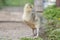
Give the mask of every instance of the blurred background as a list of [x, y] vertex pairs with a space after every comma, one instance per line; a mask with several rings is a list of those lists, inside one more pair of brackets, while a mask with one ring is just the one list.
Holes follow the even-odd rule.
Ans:
[[23, 6], [27, 3], [29, 3], [29, 2], [33, 4], [34, 2], [34, 0], [0, 0], [0, 7], [3, 6]]
[[[5, 6], [16, 6], [14, 7], [18, 6], [22, 6], [21, 7], [25, 5], [26, 3], [30, 3], [34, 4], [34, 0], [0, 0], [0, 8], [4, 7]], [[48, 5], [52, 5], [56, 3], [56, 0], [43, 0], [44, 6], [45, 7]]]

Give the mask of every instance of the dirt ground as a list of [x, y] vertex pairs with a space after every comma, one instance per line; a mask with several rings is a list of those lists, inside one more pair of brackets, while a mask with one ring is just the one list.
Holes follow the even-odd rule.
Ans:
[[21, 22], [22, 19], [21, 19], [23, 12], [23, 8], [17, 7], [13, 8], [15, 7], [10, 8], [12, 7], [5, 7], [7, 8], [2, 8], [4, 9], [0, 10], [0, 40], [18, 40], [22, 37], [30, 37], [32, 35], [32, 31], [26, 24]]

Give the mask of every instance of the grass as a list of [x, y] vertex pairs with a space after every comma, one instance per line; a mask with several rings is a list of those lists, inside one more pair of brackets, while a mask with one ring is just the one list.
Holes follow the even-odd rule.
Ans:
[[52, 31], [49, 36], [48, 40], [60, 40], [60, 29], [56, 29]]
[[34, 0], [6, 0], [6, 5], [11, 6], [22, 6], [26, 4], [27, 3], [32, 3], [33, 5]]
[[31, 38], [23, 37], [25, 38], [21, 38], [21, 40], [43, 40], [43, 39], [39, 37], [37, 38]]

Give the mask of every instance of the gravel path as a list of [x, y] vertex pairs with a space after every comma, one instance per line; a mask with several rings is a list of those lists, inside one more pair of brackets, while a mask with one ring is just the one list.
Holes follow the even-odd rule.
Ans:
[[27, 37], [32, 35], [32, 31], [31, 30], [28, 26], [23, 23], [16, 23], [14, 22], [10, 23], [6, 22], [8, 23], [0, 23], [0, 40], [4, 40], [4, 39], [8, 40], [12, 39], [10, 40], [18, 40], [22, 37], [28, 36]]
[[[0, 40], [18, 40], [22, 37], [30, 37], [32, 35], [32, 31], [25, 23], [19, 22], [21, 19], [22, 14], [23, 12], [21, 7], [21, 9], [17, 8], [9, 8], [11, 7], [2, 9], [4, 11], [0, 11]], [[16, 10], [15, 11], [15, 9], [16, 9]], [[20, 10], [21, 10], [21, 11], [20, 12]], [[13, 21], [14, 21], [14, 22], [13, 23]], [[15, 21], [16, 21], [16, 22], [15, 23]], [[17, 21], [18, 21], [18, 22], [17, 23]]]

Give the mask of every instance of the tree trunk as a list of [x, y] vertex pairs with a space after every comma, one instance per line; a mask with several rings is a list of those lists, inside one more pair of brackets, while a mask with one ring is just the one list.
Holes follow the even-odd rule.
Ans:
[[39, 12], [43, 11], [43, 0], [34, 0], [35, 9], [36, 13], [38, 10]]
[[59, 7], [60, 7], [60, 0], [56, 0], [56, 6]]

